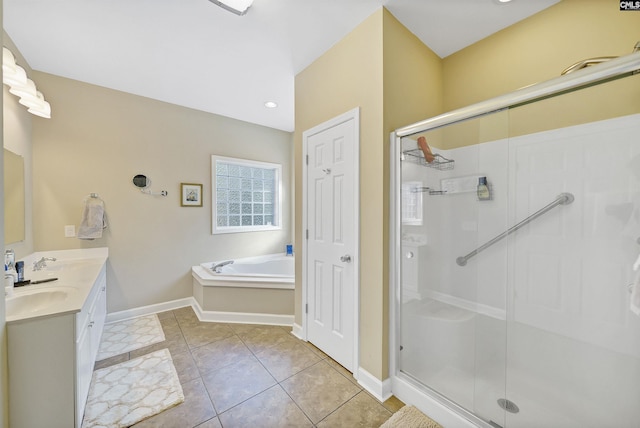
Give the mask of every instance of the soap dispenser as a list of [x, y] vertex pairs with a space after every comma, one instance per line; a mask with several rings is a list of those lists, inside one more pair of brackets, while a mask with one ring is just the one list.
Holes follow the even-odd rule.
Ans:
[[7, 270], [11, 271], [15, 269], [15, 254], [13, 249], [6, 249], [5, 252], [5, 262], [4, 262], [6, 269]]
[[487, 183], [487, 179], [484, 175], [483, 177], [479, 177], [479, 179], [477, 187], [477, 196], [479, 201], [482, 201], [491, 200], [491, 193], [489, 187]]

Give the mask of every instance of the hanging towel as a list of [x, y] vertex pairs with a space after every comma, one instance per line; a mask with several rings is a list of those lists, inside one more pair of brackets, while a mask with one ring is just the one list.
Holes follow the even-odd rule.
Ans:
[[633, 268], [637, 273], [634, 281], [630, 286], [630, 291], [631, 295], [630, 302], [630, 308], [633, 313], [640, 316], [640, 255], [634, 264]]
[[83, 239], [90, 240], [102, 237], [102, 232], [106, 227], [104, 203], [101, 199], [94, 197], [90, 197], [85, 200], [85, 203], [80, 226], [77, 234], [78, 239]]

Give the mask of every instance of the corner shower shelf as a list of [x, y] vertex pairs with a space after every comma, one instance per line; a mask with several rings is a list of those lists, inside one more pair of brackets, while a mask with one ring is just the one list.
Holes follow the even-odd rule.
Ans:
[[407, 150], [402, 153], [402, 160], [440, 170], [449, 170], [453, 169], [455, 165], [455, 161], [447, 158], [439, 154], [434, 154], [435, 159], [430, 163], [426, 162], [422, 152], [420, 149], [410, 149], [412, 150]]

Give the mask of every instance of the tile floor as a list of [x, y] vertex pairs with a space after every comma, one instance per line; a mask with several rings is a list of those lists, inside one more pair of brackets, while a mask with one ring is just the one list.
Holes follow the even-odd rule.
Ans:
[[310, 343], [300, 341], [290, 333], [290, 327], [200, 322], [190, 306], [158, 314], [166, 338], [163, 342], [97, 362], [95, 369], [109, 366], [163, 348], [170, 350], [185, 396], [185, 402], [137, 424], [135, 428], [158, 427], [168, 428], [271, 427], [378, 427], [405, 404], [393, 397], [381, 404], [360, 387], [350, 373]]

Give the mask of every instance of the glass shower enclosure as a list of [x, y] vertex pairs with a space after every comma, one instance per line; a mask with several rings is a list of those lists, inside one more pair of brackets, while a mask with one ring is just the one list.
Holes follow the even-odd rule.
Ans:
[[532, 87], [530, 96], [517, 93], [397, 130], [392, 136], [391, 333], [392, 390], [398, 397], [438, 419], [486, 427], [640, 427], [640, 151], [640, 75], [632, 72], [640, 67], [640, 52], [618, 62], [636, 63], [620, 72], [590, 79], [590, 71], [580, 73], [582, 81], [569, 85], [570, 76]]

